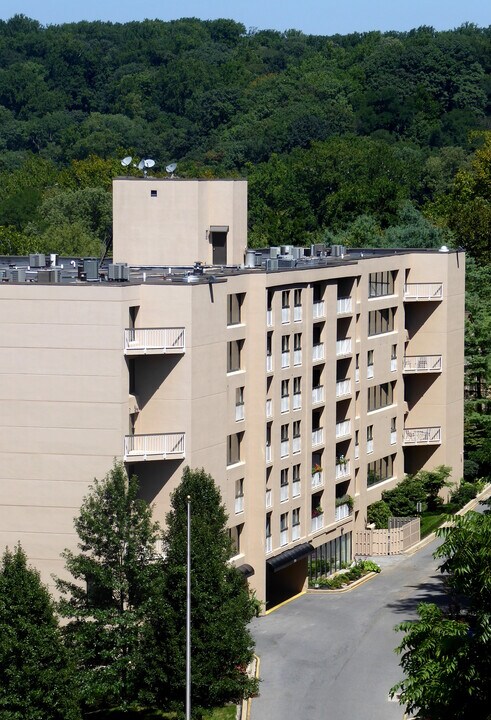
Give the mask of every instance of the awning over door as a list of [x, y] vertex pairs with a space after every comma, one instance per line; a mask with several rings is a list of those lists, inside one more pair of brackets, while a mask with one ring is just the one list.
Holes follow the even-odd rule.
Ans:
[[285, 568], [303, 558], [308, 556], [313, 552], [313, 548], [310, 543], [303, 543], [293, 548], [289, 549], [278, 555], [265, 561], [267, 565], [274, 573]]

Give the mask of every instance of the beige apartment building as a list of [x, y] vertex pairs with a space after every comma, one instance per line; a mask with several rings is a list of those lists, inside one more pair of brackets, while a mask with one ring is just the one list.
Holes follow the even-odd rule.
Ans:
[[309, 556], [328, 558], [338, 565], [356, 554], [356, 533], [365, 528], [367, 507], [408, 473], [450, 464], [456, 482], [462, 475], [463, 396], [464, 254], [442, 251], [345, 251], [341, 247], [277, 248], [247, 251], [247, 185], [245, 181], [117, 178], [114, 182], [114, 263], [104, 269], [91, 259], [74, 268], [75, 262], [41, 258], [8, 259], [0, 270], [0, 396], [2, 400], [0, 454], [0, 548], [20, 541], [46, 582], [63, 573], [62, 549], [77, 545], [72, 522], [94, 477], [103, 478], [117, 457], [139, 477], [142, 495], [154, 505], [156, 518], [162, 522], [184, 467], [205, 468], [217, 481], [229, 514], [229, 528], [237, 550], [232, 562], [243, 570], [258, 597], [270, 605], [301, 590], [306, 585]]

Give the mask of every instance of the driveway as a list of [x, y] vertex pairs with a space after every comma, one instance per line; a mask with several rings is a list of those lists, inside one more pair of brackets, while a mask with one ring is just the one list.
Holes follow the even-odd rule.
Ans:
[[435, 540], [414, 555], [380, 558], [382, 573], [354, 590], [341, 594], [306, 594], [253, 623], [252, 629], [256, 642], [256, 651], [260, 658], [260, 696], [252, 701], [251, 720], [401, 720], [404, 709], [396, 702], [388, 700], [388, 691], [402, 676], [394, 649], [402, 639], [402, 633], [394, 633], [394, 626], [406, 619], [414, 619], [419, 601], [439, 602], [442, 598], [441, 578], [432, 554], [440, 541]]

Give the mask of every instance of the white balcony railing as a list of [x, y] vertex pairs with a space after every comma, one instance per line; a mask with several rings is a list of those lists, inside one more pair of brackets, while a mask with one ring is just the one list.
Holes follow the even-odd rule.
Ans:
[[299, 437], [294, 437], [292, 441], [292, 453], [299, 453], [301, 450], [301, 438]]
[[286, 441], [282, 441], [280, 445], [280, 456], [283, 458], [288, 456], [289, 454], [289, 442], [287, 439]]
[[339, 358], [339, 356], [347, 355], [351, 354], [352, 350], [352, 342], [351, 338], [347, 338], [342, 340], [338, 340], [336, 343], [336, 354]]
[[346, 518], [350, 516], [351, 513], [349, 505], [347, 503], [343, 503], [345, 504], [340, 505], [335, 508], [335, 520], [338, 521]]
[[235, 419], [236, 421], [240, 421], [244, 420], [244, 405], [245, 404], [241, 403], [235, 406]]
[[397, 371], [397, 358], [391, 358], [390, 367], [391, 372], [393, 372]]
[[299, 497], [301, 493], [301, 485], [300, 480], [294, 480], [292, 483], [292, 498]]
[[405, 356], [403, 363], [403, 373], [421, 373], [442, 372], [442, 355], [420, 355], [418, 356]]
[[185, 456], [185, 433], [164, 433], [166, 434], [129, 435], [125, 437], [124, 456], [126, 460], [170, 459], [183, 459]]
[[356, 368], [355, 371], [355, 381], [357, 384], [360, 380], [360, 372], [359, 368]]
[[343, 314], [352, 313], [352, 301], [351, 297], [346, 297], [342, 298], [337, 298], [337, 315]]
[[272, 372], [273, 370], [273, 359], [272, 355], [267, 355], [266, 358], [266, 371], [268, 372]]
[[268, 327], [272, 327], [273, 325], [273, 311], [271, 310], [267, 310], [266, 317], [267, 325]]
[[345, 379], [336, 383], [336, 398], [338, 398], [351, 394], [351, 379]]
[[422, 427], [420, 428], [405, 428], [403, 435], [403, 445], [416, 445], [441, 444], [441, 427]]
[[290, 405], [290, 400], [289, 396], [282, 396], [281, 399], [280, 406], [280, 410], [282, 413], [287, 412], [289, 411]]
[[355, 444], [354, 449], [354, 458], [357, 459], [359, 458], [360, 451], [359, 446], [359, 444]]
[[268, 463], [272, 462], [272, 448], [270, 444], [267, 444], [266, 446], [265, 453], [266, 463]]
[[281, 531], [280, 532], [280, 546], [284, 546], [284, 545], [288, 544], [288, 530], [283, 530]]
[[124, 352], [129, 355], [136, 354], [185, 353], [185, 328], [130, 328], [125, 330], [124, 337]]
[[323, 436], [323, 428], [319, 428], [312, 430], [312, 446], [315, 446], [323, 444], [324, 437]]
[[336, 424], [335, 432], [336, 434], [336, 439], [349, 435], [351, 432], [351, 420], [346, 420]]
[[315, 363], [315, 361], [323, 360], [324, 358], [324, 343], [319, 343], [314, 345], [313, 344], [312, 353], [312, 359]]
[[301, 393], [294, 393], [293, 396], [293, 402], [292, 404], [293, 410], [297, 410], [301, 409], [302, 402]]
[[300, 322], [302, 319], [302, 307], [301, 305], [299, 306], [294, 306], [294, 313], [293, 311], [294, 322]]
[[390, 436], [390, 442], [392, 445], [397, 443], [397, 432], [395, 431], [391, 431]]
[[243, 512], [244, 508], [244, 498], [243, 496], [239, 496], [235, 498], [235, 513], [237, 514]]
[[300, 537], [300, 525], [298, 524], [292, 526], [292, 541], [298, 540]]
[[348, 460], [344, 463], [340, 463], [336, 464], [335, 473], [335, 479], [338, 480], [350, 476], [350, 461]]
[[324, 523], [324, 519], [323, 512], [315, 517], [311, 517], [311, 532], [315, 532], [323, 528]]
[[290, 366], [290, 352], [282, 352], [281, 357], [281, 366], [282, 368], [286, 368]]
[[280, 502], [288, 501], [289, 497], [289, 489], [288, 484], [284, 485], [280, 485]]
[[374, 376], [374, 368], [373, 364], [371, 364], [367, 366], [367, 379], [372, 379]]
[[265, 504], [266, 508], [271, 508], [272, 506], [272, 493], [271, 489], [267, 489], [266, 491], [265, 498]]
[[324, 387], [322, 386], [317, 386], [312, 389], [312, 403], [314, 404], [319, 403], [324, 401]]
[[323, 473], [322, 471], [319, 471], [312, 473], [311, 489], [315, 489], [323, 486], [324, 482], [323, 477]]
[[325, 316], [325, 306], [324, 301], [320, 301], [318, 302], [314, 302], [313, 305], [313, 320], [321, 318]]
[[284, 307], [281, 312], [282, 321], [283, 325], [290, 322], [290, 308], [288, 307]]
[[270, 536], [266, 536], [265, 547], [265, 552], [267, 553], [271, 553], [272, 551], [272, 537]]
[[271, 418], [273, 415], [273, 406], [272, 401], [271, 399], [267, 399], [266, 402], [266, 416], [267, 418]]
[[443, 298], [443, 283], [409, 283], [404, 285], [404, 300], [409, 301], [441, 301]]
[[374, 443], [373, 439], [371, 440], [367, 440], [366, 449], [367, 454], [369, 454], [373, 453], [374, 447]]
[[294, 359], [294, 366], [300, 366], [302, 363], [302, 351], [300, 350], [294, 350], [293, 361]]

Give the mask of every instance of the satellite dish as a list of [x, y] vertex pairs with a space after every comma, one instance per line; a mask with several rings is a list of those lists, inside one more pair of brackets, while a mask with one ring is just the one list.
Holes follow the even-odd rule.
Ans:
[[177, 168], [177, 163], [174, 162], [166, 166], [166, 172], [170, 174], [174, 173]]
[[137, 167], [139, 170], [143, 170], [145, 167], [145, 162], [143, 159], [138, 163]]
[[121, 164], [123, 167], [127, 167], [132, 162], [132, 158], [131, 156], [127, 156], [121, 160]]
[[144, 160], [144, 167], [147, 168], [151, 168], [155, 166], [155, 160], [149, 158]]

